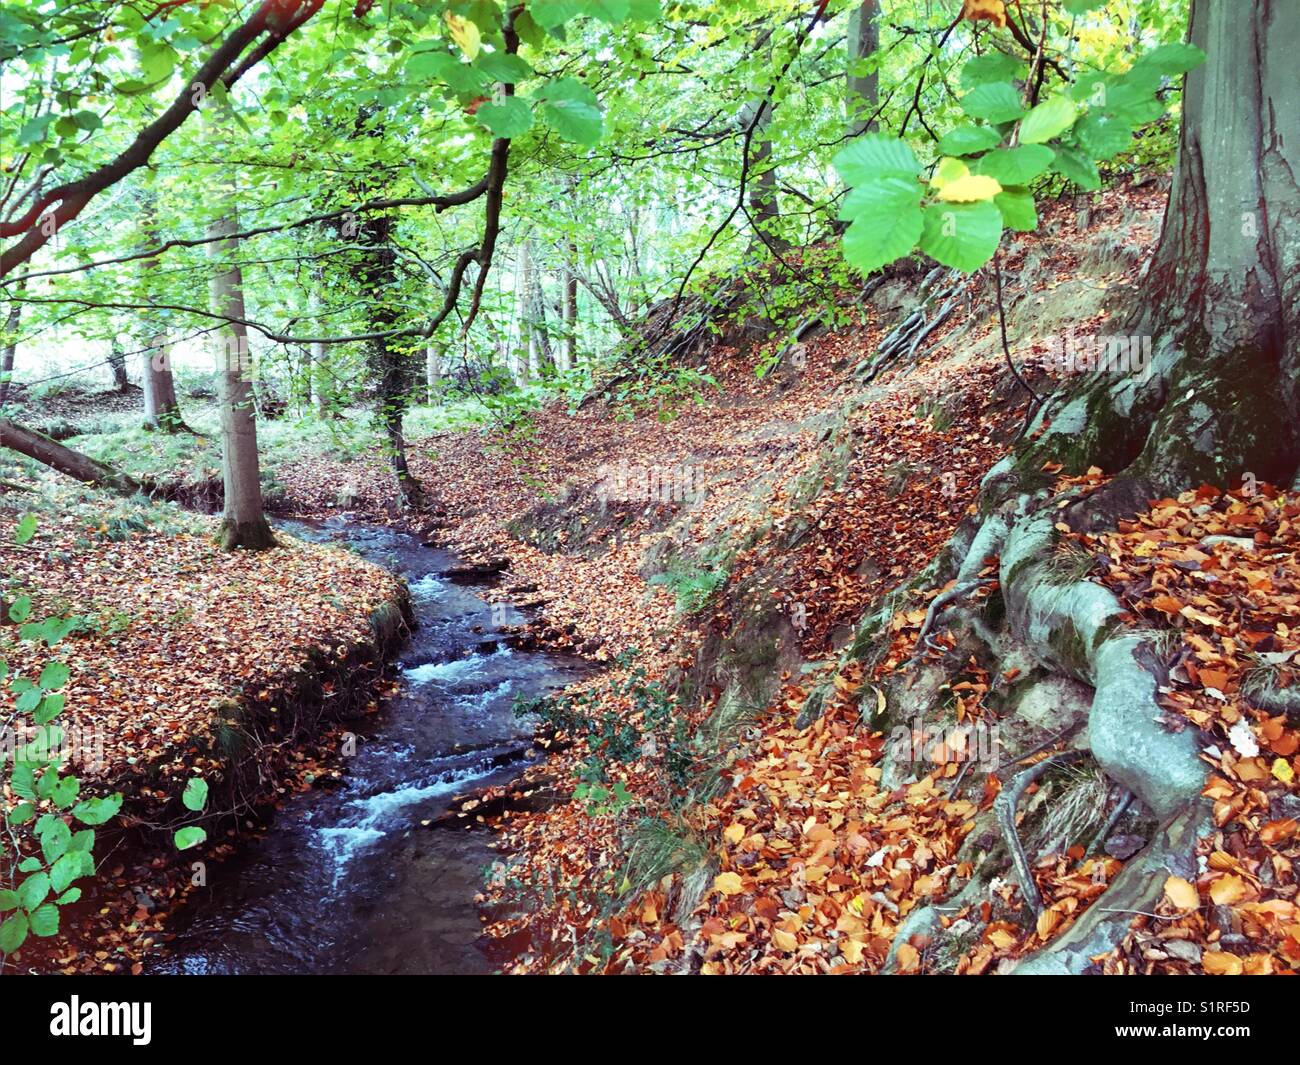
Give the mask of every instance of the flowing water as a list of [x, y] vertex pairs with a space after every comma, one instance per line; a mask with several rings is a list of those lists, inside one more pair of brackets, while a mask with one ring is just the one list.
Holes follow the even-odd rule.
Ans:
[[439, 575], [459, 560], [398, 531], [332, 521], [316, 526], [286, 524], [286, 529], [302, 538], [347, 545], [408, 578], [418, 625], [399, 662], [405, 684], [374, 723], [358, 731], [357, 754], [349, 760], [343, 786], [297, 795], [278, 811], [268, 832], [223, 863], [208, 863], [208, 883], [169, 925], [179, 935], [151, 968], [156, 973], [467, 973], [491, 971], [492, 966], [476, 945], [481, 925], [472, 899], [495, 855], [485, 833], [422, 828], [420, 822], [442, 814], [453, 795], [516, 776], [530, 755], [529, 728], [512, 714], [513, 698], [565, 685], [585, 672], [582, 661], [543, 652], [515, 650], [492, 638], [497, 624], [518, 624], [524, 619], [508, 607], [504, 618], [468, 588]]

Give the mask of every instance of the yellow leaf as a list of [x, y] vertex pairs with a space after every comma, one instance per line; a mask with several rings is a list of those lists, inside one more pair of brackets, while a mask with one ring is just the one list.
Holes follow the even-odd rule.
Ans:
[[463, 52], [472, 60], [478, 55], [481, 49], [481, 33], [476, 24], [462, 16], [448, 11], [445, 16], [452, 39]]
[[773, 929], [772, 936], [773, 943], [781, 950], [793, 952], [798, 949], [799, 943], [797, 937], [792, 933], [779, 929]]
[[945, 157], [940, 160], [930, 180], [930, 185], [938, 189], [942, 189], [947, 185], [970, 175], [969, 166], [957, 158]]
[[989, 200], [1002, 191], [1002, 186], [993, 178], [982, 175], [967, 175], [943, 184], [938, 193], [938, 199], [948, 202], [972, 202]]
[[1185, 879], [1175, 876], [1169, 876], [1165, 882], [1164, 891], [1165, 896], [1178, 910], [1189, 911], [1199, 907], [1199, 896], [1195, 887]]
[[1247, 893], [1247, 884], [1239, 877], [1232, 874], [1219, 878], [1212, 883], [1209, 889], [1209, 895], [1214, 902], [1219, 905], [1232, 905], [1240, 901]]
[[723, 834], [726, 841], [733, 845], [738, 844], [744, 837], [746, 833], [745, 827], [738, 823], [733, 823], [726, 828]]
[[855, 939], [848, 939], [841, 942], [840, 947], [840, 952], [849, 964], [857, 965], [861, 962], [864, 950], [864, 944]]
[[919, 962], [919, 955], [916, 949], [907, 943], [902, 943], [899, 948], [896, 957], [899, 972], [909, 972], [915, 970]]
[[1272, 775], [1280, 781], [1286, 784], [1290, 784], [1295, 779], [1295, 772], [1289, 763], [1284, 758], [1276, 758], [1272, 765]]
[[1204, 972], [1210, 975], [1241, 975], [1244, 967], [1240, 958], [1230, 953], [1218, 951], [1220, 952], [1208, 952], [1203, 955], [1202, 962]]
[[973, 22], [978, 21], [989, 21], [999, 28], [1005, 28], [1007, 23], [1007, 16], [1005, 6], [1005, 0], [964, 0], [963, 6], [960, 17]]
[[714, 889], [728, 896], [740, 893], [743, 889], [743, 884], [739, 875], [734, 872], [725, 872], [720, 874], [714, 879]]

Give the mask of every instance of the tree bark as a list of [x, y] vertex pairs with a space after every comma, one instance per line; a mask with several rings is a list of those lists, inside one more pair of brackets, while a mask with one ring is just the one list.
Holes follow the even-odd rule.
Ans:
[[[260, 471], [252, 387], [244, 373], [249, 357], [247, 330], [241, 321], [230, 321], [220, 330], [225, 343], [218, 358], [217, 375], [223, 458], [224, 508], [220, 539], [224, 550], [273, 548], [276, 542], [264, 513], [260, 485]], [[216, 239], [209, 247], [213, 259], [228, 258], [233, 264], [215, 274], [209, 284], [213, 313], [241, 320], [246, 318], [241, 268], [233, 263], [238, 258], [238, 240], [230, 236], [238, 231], [237, 212], [232, 198], [224, 216], [209, 224], [208, 235]]]
[[443, 361], [439, 345], [431, 340], [426, 346], [426, 380], [427, 400], [431, 405], [437, 402], [441, 390], [443, 374]]
[[564, 273], [563, 307], [564, 333], [562, 350], [563, 370], [571, 370], [577, 365], [577, 314], [578, 280], [576, 273], [577, 250], [576, 245], [571, 242], [568, 247], [569, 260]]
[[[423, 487], [410, 471], [405, 447], [404, 416], [417, 381], [413, 353], [383, 338], [370, 341], [368, 348], [372, 367], [378, 379], [378, 414], [402, 504], [406, 509], [421, 509], [425, 501]], [[368, 319], [371, 330], [378, 332], [391, 328], [398, 318], [390, 296], [396, 277], [396, 258], [389, 241], [394, 219], [389, 215], [375, 214], [366, 218], [361, 227], [362, 241], [369, 245], [360, 274], [365, 293], [375, 302]]]
[[849, 69], [846, 88], [846, 111], [849, 135], [854, 136], [877, 129], [877, 124], [874, 115], [878, 105], [878, 74], [875, 70], [865, 74], [855, 73], [855, 65], [876, 53], [879, 46], [879, 0], [863, 0], [850, 15], [847, 38]]
[[134, 494], [144, 490], [140, 483], [106, 465], [70, 449], [42, 434], [26, 428], [6, 418], [0, 418], [0, 445], [15, 451], [82, 482], [128, 494]]
[[[150, 329], [143, 360], [142, 373], [146, 428], [173, 433], [185, 429], [176, 394], [164, 317], [160, 313], [146, 319]], [[156, 200], [152, 192], [147, 192], [141, 208], [142, 230], [146, 247], [154, 247], [158, 244]], [[142, 259], [142, 287], [147, 301], [152, 297], [152, 276], [159, 264], [157, 258]]]
[[1194, 0], [1189, 39], [1207, 53], [1207, 62], [1187, 75], [1177, 168], [1161, 238], [1126, 332], [1149, 346], [1151, 358], [1143, 374], [1091, 373], [1038, 414], [1037, 424], [1051, 423], [1038, 443], [1022, 448], [1016, 468], [1027, 473], [1049, 453], [1074, 473], [1094, 465], [1121, 475], [1090, 501], [1095, 521], [1140, 508], [1146, 500], [1204, 483], [1230, 487], [1246, 475], [1287, 487], [1300, 468], [1300, 187], [1300, 110], [1293, 105], [1294, 56], [1300, 48], [1300, 5], [1268, 2], [1245, 6], [1222, 0]]
[[[21, 303], [16, 299], [10, 303], [5, 325], [5, 342], [3, 350], [0, 354], [0, 407], [7, 401], [15, 359], [17, 344], [17, 334], [21, 320]], [[21, 296], [25, 289], [26, 275], [24, 274], [18, 281], [15, 287], [17, 296]]]
[[109, 365], [113, 380], [114, 390], [120, 393], [125, 393], [131, 387], [127, 371], [126, 357], [114, 341], [108, 359]]

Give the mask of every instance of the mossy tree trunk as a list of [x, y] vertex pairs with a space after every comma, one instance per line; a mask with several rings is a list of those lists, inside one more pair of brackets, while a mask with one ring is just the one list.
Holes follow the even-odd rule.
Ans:
[[1189, 38], [1207, 53], [1207, 62], [1187, 76], [1177, 167], [1162, 234], [1126, 332], [1150, 343], [1151, 360], [1143, 373], [1098, 372], [1081, 381], [1045, 412], [1050, 425], [1041, 439], [1023, 449], [1018, 467], [1028, 472], [1050, 456], [1065, 462], [1072, 473], [1094, 464], [1119, 475], [1093, 509], [1112, 515], [1141, 507], [1146, 499], [1207, 482], [1229, 487], [1250, 473], [1258, 480], [1289, 486], [1300, 465], [1300, 117], [1294, 98], [1295, 55], [1300, 49], [1300, 4], [1267, 2], [1244, 5], [1222, 0], [1194, 0]]

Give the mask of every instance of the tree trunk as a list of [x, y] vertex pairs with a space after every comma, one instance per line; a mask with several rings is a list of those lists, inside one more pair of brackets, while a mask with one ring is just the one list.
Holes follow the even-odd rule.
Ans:
[[846, 110], [849, 135], [854, 136], [877, 129], [877, 124], [874, 115], [878, 105], [878, 74], [874, 69], [869, 73], [858, 73], [861, 62], [877, 52], [879, 45], [879, 0], [863, 0], [850, 15], [847, 40], [849, 70], [847, 75]]
[[[224, 509], [220, 538], [224, 550], [263, 550], [276, 544], [263, 510], [253, 393], [244, 372], [249, 356], [247, 329], [241, 322], [231, 322], [221, 328], [224, 344], [217, 370], [223, 461]], [[230, 236], [239, 230], [233, 198], [224, 216], [209, 224], [208, 236], [216, 241], [209, 248], [213, 259], [228, 258], [233, 264], [214, 275], [209, 286], [213, 312], [233, 318], [246, 319], [241, 268], [233, 262], [238, 258], [238, 240]]]
[[577, 313], [578, 279], [576, 274], [577, 246], [571, 242], [568, 248], [569, 260], [564, 273], [563, 307], [562, 311], [564, 332], [562, 348], [563, 370], [573, 370], [577, 363]]
[[128, 494], [134, 494], [144, 489], [140, 483], [106, 465], [70, 449], [42, 434], [28, 429], [5, 418], [0, 418], [0, 445], [22, 454], [82, 482]]
[[789, 245], [775, 233], [775, 226], [779, 218], [779, 209], [777, 197], [777, 175], [772, 159], [772, 142], [767, 132], [772, 116], [772, 104], [765, 99], [747, 105], [743, 113], [743, 122], [746, 127], [758, 116], [754, 131], [750, 153], [749, 217], [758, 234], [755, 240], [755, 247], [760, 244], [776, 251], [783, 251]]
[[[15, 359], [17, 344], [17, 335], [21, 319], [21, 303], [15, 299], [10, 305], [5, 324], [5, 341], [3, 350], [0, 354], [0, 407], [7, 401]], [[25, 273], [16, 284], [16, 295], [21, 296], [25, 290], [26, 278]]]
[[522, 386], [528, 382], [531, 358], [531, 331], [528, 325], [528, 295], [531, 285], [531, 259], [529, 243], [525, 240], [519, 250], [514, 279], [516, 312], [515, 329], [515, 340], [507, 354], [509, 371], [516, 384]]
[[[175, 432], [185, 429], [176, 395], [170, 356], [165, 330], [165, 320], [160, 313], [148, 320], [151, 327], [144, 355], [142, 372], [146, 427], [167, 432]], [[155, 199], [151, 193], [147, 193], [142, 206], [142, 229], [146, 247], [155, 247], [158, 242]], [[156, 257], [142, 260], [142, 286], [146, 302], [153, 297], [151, 278], [158, 265]]]
[[[403, 507], [410, 509], [421, 509], [426, 501], [422, 487], [410, 471], [405, 447], [404, 416], [415, 387], [414, 353], [383, 339], [375, 339], [368, 346], [370, 360], [378, 381], [379, 418]], [[375, 302], [367, 320], [371, 330], [380, 333], [393, 327], [399, 315], [389, 301], [396, 277], [396, 258], [389, 241], [394, 220], [390, 216], [371, 214], [361, 225], [362, 241], [369, 245], [360, 274], [364, 291]]]
[[1150, 350], [1150, 361], [1141, 373], [1097, 372], [1063, 393], [1062, 402], [1037, 417], [1051, 425], [1041, 440], [1021, 450], [1017, 470], [1038, 469], [1047, 453], [1077, 473], [1091, 465], [1122, 474], [1090, 502], [1098, 520], [1143, 506], [1146, 500], [1203, 483], [1232, 486], [1249, 473], [1261, 481], [1288, 486], [1300, 465], [1300, 188], [1300, 110], [1294, 106], [1293, 57], [1300, 49], [1300, 5], [1279, 3], [1241, 5], [1222, 0], [1194, 0], [1189, 37], [1209, 58], [1186, 78], [1178, 162], [1161, 238], [1126, 332]]
[[443, 361], [439, 345], [431, 340], [427, 345], [425, 354], [426, 362], [425, 368], [426, 376], [427, 401], [431, 404], [436, 403], [440, 395], [443, 375]]
[[120, 393], [125, 393], [131, 387], [128, 375], [125, 355], [114, 341], [108, 358], [109, 365], [113, 380], [114, 390]]

